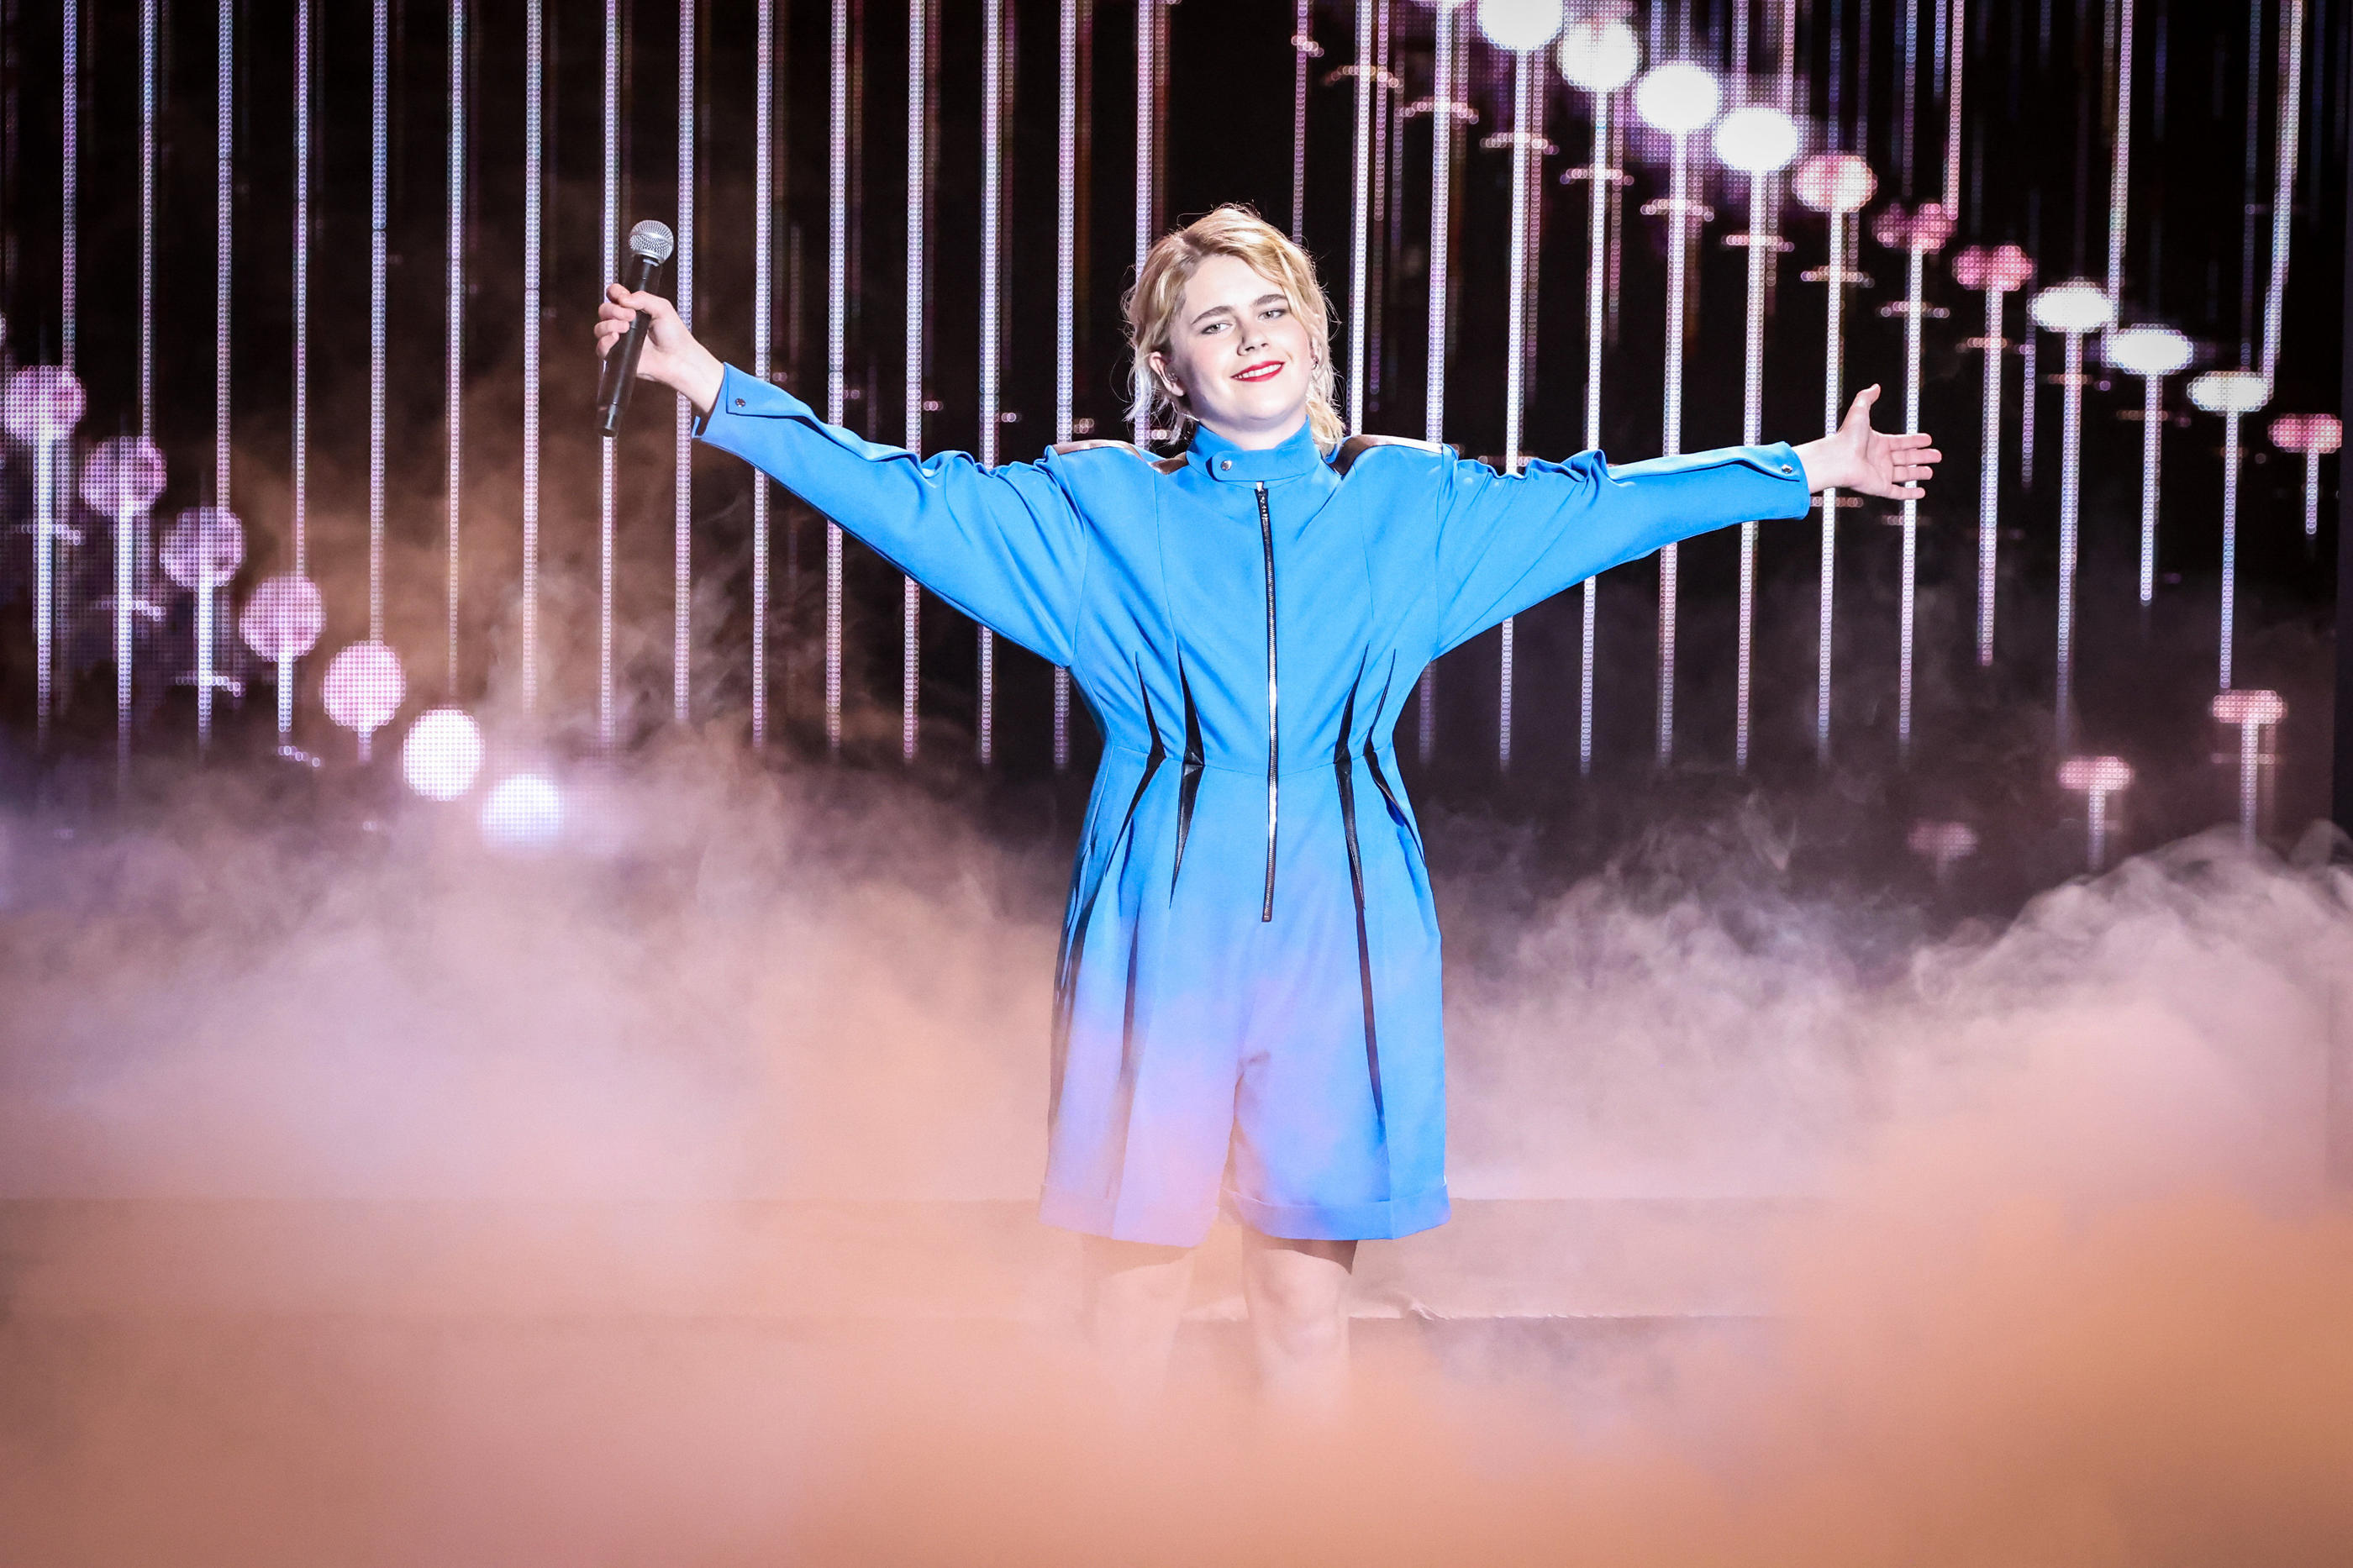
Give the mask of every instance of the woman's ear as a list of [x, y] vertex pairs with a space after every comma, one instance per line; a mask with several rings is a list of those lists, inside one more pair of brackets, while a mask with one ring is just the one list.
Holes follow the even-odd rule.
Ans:
[[1168, 374], [1166, 360], [1160, 353], [1155, 352], [1147, 355], [1147, 364], [1155, 379], [1168, 395], [1181, 401], [1185, 395], [1182, 389]]

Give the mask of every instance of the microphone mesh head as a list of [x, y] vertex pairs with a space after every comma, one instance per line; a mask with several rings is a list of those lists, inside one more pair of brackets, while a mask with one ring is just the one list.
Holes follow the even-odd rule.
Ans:
[[649, 219], [637, 223], [629, 233], [628, 244], [631, 253], [649, 260], [658, 265], [668, 262], [675, 247], [674, 236], [669, 226], [658, 220]]

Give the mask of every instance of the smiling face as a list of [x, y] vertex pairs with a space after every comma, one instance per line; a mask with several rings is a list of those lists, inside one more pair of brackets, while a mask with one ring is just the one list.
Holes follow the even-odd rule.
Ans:
[[1153, 373], [1193, 418], [1218, 435], [1247, 448], [1271, 447], [1293, 434], [1305, 420], [1316, 346], [1282, 287], [1236, 256], [1218, 253], [1202, 258], [1179, 296], [1166, 350], [1149, 356]]

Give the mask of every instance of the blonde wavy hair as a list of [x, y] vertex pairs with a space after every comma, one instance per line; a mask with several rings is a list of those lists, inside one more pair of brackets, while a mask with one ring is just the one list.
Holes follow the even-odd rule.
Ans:
[[1170, 352], [1173, 328], [1185, 287], [1203, 259], [1219, 255], [1233, 256], [1279, 285], [1305, 325], [1315, 349], [1307, 397], [1308, 422], [1316, 446], [1328, 453], [1345, 439], [1345, 426], [1335, 406], [1335, 381], [1330, 347], [1330, 308], [1311, 260], [1296, 244], [1244, 204], [1226, 204], [1162, 237], [1151, 247], [1136, 279], [1121, 300], [1131, 349], [1129, 370], [1130, 421], [1145, 421], [1147, 427], [1185, 429], [1194, 418], [1185, 401], [1173, 395], [1150, 367], [1150, 355]]

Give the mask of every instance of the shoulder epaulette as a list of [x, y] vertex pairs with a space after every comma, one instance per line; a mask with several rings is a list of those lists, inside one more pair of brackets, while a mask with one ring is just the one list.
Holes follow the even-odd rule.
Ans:
[[1187, 462], [1183, 457], [1155, 458], [1134, 443], [1115, 438], [1094, 438], [1054, 444], [1051, 449], [1057, 456], [1067, 456], [1087, 450], [1102, 448], [1124, 450], [1150, 464], [1162, 474], [1173, 474], [1182, 469]]
[[1336, 471], [1345, 476], [1358, 458], [1366, 451], [1378, 446], [1399, 446], [1416, 448], [1433, 455], [1441, 455], [1445, 449], [1440, 444], [1400, 437], [1362, 434], [1348, 438], [1335, 453], [1332, 462]]

